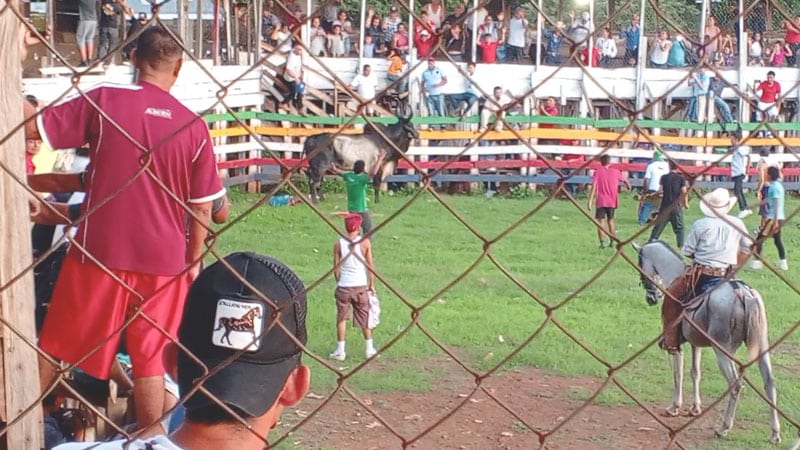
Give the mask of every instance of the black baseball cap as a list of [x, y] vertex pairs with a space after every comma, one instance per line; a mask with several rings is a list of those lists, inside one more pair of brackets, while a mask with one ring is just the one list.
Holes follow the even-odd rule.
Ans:
[[[240, 252], [231, 254], [202, 271], [189, 290], [179, 331], [179, 340], [209, 371], [181, 349], [178, 353], [178, 382], [182, 392], [189, 392], [206, 373], [214, 373], [202, 382], [202, 386], [220, 401], [229, 406], [237, 408], [252, 417], [261, 416], [275, 403], [290, 373], [301, 364], [301, 345], [306, 344], [306, 298], [304, 285], [291, 269], [274, 258], [250, 252]], [[217, 404], [199, 389], [184, 402], [188, 411]], [[246, 285], [242, 279], [251, 285], [255, 291]]]

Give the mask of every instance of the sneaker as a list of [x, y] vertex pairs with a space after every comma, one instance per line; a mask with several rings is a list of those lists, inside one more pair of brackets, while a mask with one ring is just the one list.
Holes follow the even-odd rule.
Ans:
[[750, 267], [750, 269], [755, 270], [761, 270], [763, 267], [763, 263], [759, 260], [755, 259], [751, 262]]
[[335, 351], [329, 355], [329, 358], [333, 360], [340, 361], [345, 361], [346, 357], [346, 353], [342, 352]]
[[788, 264], [787, 260], [783, 259], [784, 260], [780, 260], [778, 269], [786, 271], [787, 269], [788, 271]]
[[365, 352], [366, 359], [370, 359], [371, 358], [377, 354], [377, 350], [375, 349], [367, 349]]
[[746, 209], [739, 212], [741, 213], [738, 214], [738, 218], [743, 219], [747, 217], [752, 214], [752, 211], [750, 209]]

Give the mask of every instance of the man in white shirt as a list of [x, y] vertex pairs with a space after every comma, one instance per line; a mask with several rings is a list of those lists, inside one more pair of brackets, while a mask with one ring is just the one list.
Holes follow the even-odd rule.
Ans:
[[738, 217], [742, 220], [753, 213], [748, 207], [746, 198], [743, 191], [743, 183], [747, 176], [747, 171], [751, 163], [749, 146], [740, 145], [739, 141], [741, 130], [731, 134], [731, 147], [733, 151], [730, 168], [730, 173], [731, 179], [734, 183], [734, 193], [738, 202], [739, 212]]
[[422, 73], [422, 90], [426, 97], [426, 104], [429, 116], [446, 116], [445, 105], [443, 91], [443, 86], [447, 84], [447, 78], [443, 73], [436, 65], [436, 59], [432, 56], [428, 58], [428, 69]]
[[368, 115], [373, 115], [375, 111], [374, 106], [374, 100], [377, 88], [377, 78], [371, 74], [371, 65], [365, 64], [362, 69], [362, 73], [357, 75], [353, 80], [350, 85], [351, 88], [355, 89], [360, 99], [351, 100], [352, 103], [347, 106], [356, 106], [350, 109], [357, 109], [358, 106], [353, 103], [364, 103], [364, 113]]
[[638, 222], [641, 227], [650, 221], [650, 214], [654, 207], [658, 208], [659, 200], [657, 197], [659, 190], [661, 177], [670, 172], [669, 165], [664, 159], [663, 154], [659, 149], [654, 152], [652, 162], [647, 165], [642, 187], [642, 191], [640, 195], [638, 217]]
[[289, 82], [290, 88], [290, 92], [286, 102], [292, 102], [297, 109], [301, 109], [302, 105], [302, 99], [305, 88], [303, 80], [303, 61], [302, 56], [303, 48], [301, 44], [296, 44], [290, 53], [288, 54], [283, 76], [285, 81]]
[[510, 96], [506, 95], [503, 91], [501, 87], [498, 86], [493, 88], [493, 95], [486, 99], [485, 103], [480, 115], [480, 127], [479, 131], [485, 131], [489, 120], [492, 115], [496, 116], [494, 127], [494, 131], [501, 131], [503, 128], [503, 122], [502, 120], [505, 116], [505, 107], [513, 101]]
[[509, 22], [507, 45], [507, 60], [515, 62], [521, 62], [523, 57], [525, 45], [525, 35], [528, 25], [528, 21], [525, 17], [525, 10], [522, 6], [516, 8], [514, 15]]

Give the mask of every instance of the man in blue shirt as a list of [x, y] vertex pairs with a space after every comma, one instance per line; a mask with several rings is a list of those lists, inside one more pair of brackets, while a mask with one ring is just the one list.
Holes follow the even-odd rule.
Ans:
[[755, 243], [755, 255], [760, 259], [754, 259], [751, 264], [751, 268], [756, 270], [761, 269], [763, 265], [761, 259], [763, 240], [768, 237], [772, 237], [778, 252], [780, 261], [779, 266], [779, 270], [788, 270], [788, 264], [784, 247], [781, 236], [781, 229], [785, 221], [785, 211], [784, 207], [785, 199], [785, 190], [780, 180], [780, 168], [771, 165], [767, 170], [767, 174], [770, 181], [767, 197], [763, 201], [766, 207], [766, 215], [763, 219]]
[[638, 57], [640, 34], [639, 15], [635, 14], [631, 17], [631, 25], [620, 32], [620, 37], [626, 39], [626, 48], [625, 61], [634, 67], [638, 61]]
[[443, 87], [447, 82], [447, 78], [436, 65], [436, 59], [433, 57], [428, 57], [428, 69], [423, 72], [422, 77], [422, 89], [426, 96], [426, 103], [428, 110], [429, 116], [445, 116], [445, 105], [443, 91]]

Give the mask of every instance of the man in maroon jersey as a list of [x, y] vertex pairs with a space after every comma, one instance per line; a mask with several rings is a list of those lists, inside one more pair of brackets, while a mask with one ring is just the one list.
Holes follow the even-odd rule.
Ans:
[[[137, 428], [145, 430], [143, 437], [163, 432], [157, 422], [164, 412], [163, 347], [176, 335], [188, 286], [199, 271], [213, 201], [225, 193], [218, 175], [210, 136], [205, 122], [169, 94], [182, 65], [182, 48], [162, 27], [151, 27], [139, 36], [132, 60], [138, 72], [137, 86], [101, 85], [41, 111], [37, 118], [26, 123], [26, 138], [40, 137], [53, 148], [73, 148], [89, 143], [91, 167], [80, 179], [86, 195], [76, 237], [63, 264], [39, 341], [40, 348], [57, 359], [76, 364], [93, 377], [108, 379], [110, 367], [123, 335], [133, 363]], [[42, 359], [39, 369], [43, 387], [53, 383], [56, 368]], [[187, 210], [194, 217], [189, 226], [188, 243], [186, 237]], [[36, 113], [31, 106], [24, 106], [27, 118]]]

